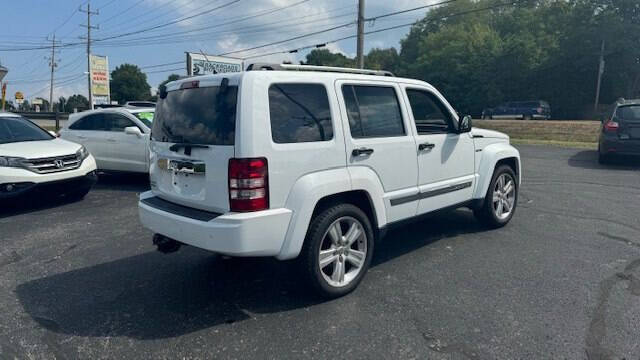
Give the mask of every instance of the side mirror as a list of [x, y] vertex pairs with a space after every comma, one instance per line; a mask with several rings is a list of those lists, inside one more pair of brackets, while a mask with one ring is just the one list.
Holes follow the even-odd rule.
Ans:
[[457, 132], [462, 133], [470, 132], [472, 127], [472, 119], [470, 115], [465, 115], [462, 119], [459, 124], [459, 128]]
[[125, 127], [124, 130], [125, 134], [130, 135], [134, 135], [138, 137], [142, 137], [142, 133], [140, 129], [136, 126], [131, 126], [129, 127]]

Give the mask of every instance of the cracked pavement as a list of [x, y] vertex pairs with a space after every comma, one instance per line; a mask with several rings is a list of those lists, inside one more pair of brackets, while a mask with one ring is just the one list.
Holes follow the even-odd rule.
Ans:
[[311, 296], [300, 282], [294, 262], [281, 263], [271, 259], [225, 259], [194, 248], [184, 248], [172, 255], [160, 255], [151, 244], [151, 234], [139, 226], [135, 195], [146, 188], [146, 178], [123, 176], [104, 176], [93, 191], [81, 202], [52, 201], [41, 205], [1, 205], [0, 220], [0, 359], [151, 358], [240, 358], [279, 359], [283, 358], [522, 359], [556, 358], [579, 359], [640, 359], [640, 164], [633, 160], [610, 166], [597, 165], [595, 151], [519, 145], [524, 165], [518, 208], [512, 222], [503, 229], [488, 231], [478, 225], [469, 211], [461, 210], [438, 214], [390, 232], [376, 248], [372, 266], [358, 290], [343, 298], [327, 302]]

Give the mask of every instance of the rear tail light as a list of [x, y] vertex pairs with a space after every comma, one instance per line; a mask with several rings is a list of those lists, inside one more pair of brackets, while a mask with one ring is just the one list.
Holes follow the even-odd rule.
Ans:
[[243, 212], [256, 211], [268, 209], [269, 205], [268, 198], [268, 166], [266, 158], [243, 158], [239, 159], [233, 158], [229, 160], [228, 174], [229, 184], [229, 190], [230, 210], [236, 212]]
[[541, 107], [539, 107], [536, 109], [538, 114], [542, 114], [543, 112], [543, 108]]
[[614, 132], [618, 130], [619, 129], [619, 125], [617, 122], [610, 120], [608, 120], [604, 125], [604, 130], [607, 132]]

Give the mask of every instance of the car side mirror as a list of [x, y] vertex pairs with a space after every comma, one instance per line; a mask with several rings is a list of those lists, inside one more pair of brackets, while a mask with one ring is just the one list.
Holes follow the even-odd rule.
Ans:
[[131, 126], [129, 127], [125, 127], [124, 130], [125, 134], [130, 135], [134, 135], [138, 137], [142, 137], [142, 133], [140, 129], [136, 126]]
[[470, 115], [465, 115], [462, 119], [459, 124], [459, 128], [457, 132], [462, 133], [470, 132], [472, 127], [472, 119]]

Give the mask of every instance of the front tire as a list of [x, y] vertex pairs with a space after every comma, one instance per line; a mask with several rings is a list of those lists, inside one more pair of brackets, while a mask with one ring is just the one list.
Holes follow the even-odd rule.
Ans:
[[359, 208], [351, 204], [340, 204], [328, 208], [312, 219], [300, 256], [301, 265], [309, 281], [318, 294], [327, 298], [336, 298], [347, 294], [355, 289], [365, 275], [370, 265], [374, 247], [374, 235], [371, 224], [366, 214]]
[[518, 185], [516, 176], [512, 168], [506, 165], [501, 165], [495, 170], [482, 206], [474, 210], [474, 214], [479, 221], [491, 228], [497, 228], [505, 226], [512, 218], [516, 210], [518, 195]]

